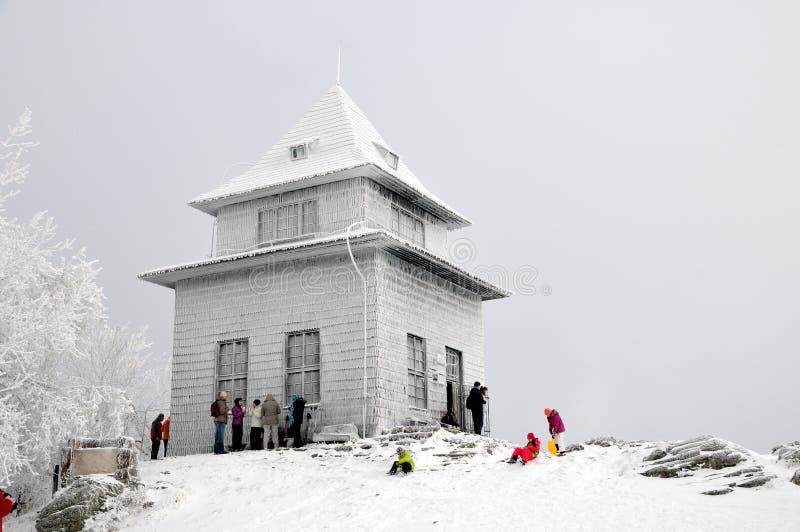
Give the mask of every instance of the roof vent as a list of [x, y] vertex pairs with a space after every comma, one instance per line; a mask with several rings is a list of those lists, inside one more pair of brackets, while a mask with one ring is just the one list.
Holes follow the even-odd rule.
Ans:
[[290, 154], [292, 162], [293, 160], [307, 159], [308, 147], [307, 143], [300, 144], [294, 145], [290, 147]]
[[388, 151], [385, 157], [387, 162], [390, 167], [396, 170], [398, 167], [399, 161], [399, 157], [396, 153], [389, 151]]
[[373, 142], [375, 146], [383, 157], [389, 166], [393, 169], [397, 170], [399, 165], [399, 155], [391, 151], [383, 145]]

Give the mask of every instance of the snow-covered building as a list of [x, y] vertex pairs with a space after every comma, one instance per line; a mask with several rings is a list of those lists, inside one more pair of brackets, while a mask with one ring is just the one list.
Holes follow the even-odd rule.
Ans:
[[174, 346], [171, 406], [171, 448], [177, 455], [212, 451], [209, 405], [221, 388], [248, 402], [271, 393], [287, 408], [293, 392], [305, 396], [314, 426], [352, 422], [362, 431], [365, 405], [367, 435], [411, 418], [438, 419], [450, 408], [463, 418], [463, 386], [484, 377], [482, 302], [509, 296], [507, 291], [461, 269], [448, 259], [448, 231], [469, 225], [469, 221], [426, 189], [339, 84], [334, 85], [251, 169], [188, 203], [215, 217], [215, 241], [211, 258], [145, 272], [139, 278], [175, 290]]

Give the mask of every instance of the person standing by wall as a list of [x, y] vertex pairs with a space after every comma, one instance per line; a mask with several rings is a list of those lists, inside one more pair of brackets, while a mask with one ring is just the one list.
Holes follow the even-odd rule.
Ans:
[[291, 407], [291, 435], [293, 438], [293, 448], [303, 447], [302, 434], [301, 430], [302, 428], [304, 409], [306, 402], [304, 399], [297, 394], [293, 394], [293, 401]]
[[242, 444], [243, 430], [243, 420], [247, 411], [245, 407], [242, 406], [242, 398], [236, 398], [234, 401], [234, 405], [231, 410], [232, 418], [232, 451], [240, 451], [245, 448]]
[[561, 453], [564, 449], [564, 439], [565, 427], [560, 415], [556, 410], [549, 408], [545, 408], [544, 412], [547, 417], [549, 426], [549, 431], [555, 442], [557, 452]]
[[160, 443], [162, 438], [162, 422], [164, 419], [164, 414], [160, 412], [155, 420], [151, 424], [150, 434], [151, 444], [151, 460], [157, 460], [160, 447]]
[[263, 449], [263, 408], [262, 408], [260, 399], [255, 399], [251, 410], [250, 427], [250, 450], [259, 450]]
[[265, 433], [264, 447], [269, 449], [269, 442], [272, 441], [273, 449], [276, 450], [280, 447], [279, 436], [279, 429], [281, 409], [278, 403], [272, 394], [267, 394], [264, 404], [262, 405], [263, 415], [262, 421]]
[[162, 439], [164, 450], [163, 457], [166, 458], [168, 453], [168, 446], [169, 436], [170, 430], [171, 416], [167, 416], [166, 420], [162, 423]]
[[226, 391], [220, 391], [218, 397], [218, 399], [211, 404], [211, 414], [214, 419], [215, 429], [214, 454], [227, 454], [224, 448], [225, 431], [227, 423], [227, 401], [228, 395]]
[[474, 433], [480, 435], [482, 431], [483, 421], [483, 406], [486, 402], [480, 390], [481, 384], [476, 380], [473, 386], [466, 401], [466, 406], [472, 413]]

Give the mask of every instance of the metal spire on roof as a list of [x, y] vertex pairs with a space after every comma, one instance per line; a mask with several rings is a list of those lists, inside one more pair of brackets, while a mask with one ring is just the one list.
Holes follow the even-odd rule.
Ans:
[[336, 84], [341, 85], [340, 81], [341, 75], [341, 45], [338, 46], [337, 63]]

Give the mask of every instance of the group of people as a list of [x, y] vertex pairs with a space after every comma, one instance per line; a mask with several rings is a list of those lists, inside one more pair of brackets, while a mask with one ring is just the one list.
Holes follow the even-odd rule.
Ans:
[[[250, 450], [263, 450], [271, 445], [274, 450], [283, 445], [285, 439], [292, 438], [294, 447], [300, 447], [304, 444], [301, 430], [306, 401], [297, 394], [293, 395], [289, 413], [283, 426], [279, 425], [281, 408], [272, 394], [268, 394], [263, 403], [258, 399], [254, 400], [250, 415]], [[227, 454], [224, 445], [225, 428], [230, 414], [232, 429], [232, 451], [244, 450], [243, 438], [244, 418], [248, 411], [241, 398], [236, 398], [230, 412], [227, 405], [228, 393], [222, 390], [211, 406], [211, 412], [215, 425], [214, 454]], [[476, 381], [466, 401], [466, 407], [472, 411], [474, 432], [481, 435], [483, 423], [483, 407], [489, 389]], [[151, 425], [151, 459], [157, 460], [161, 442], [164, 442], [164, 457], [166, 457], [169, 438], [170, 418], [160, 413]], [[557, 456], [565, 453], [564, 440], [565, 426], [558, 411], [545, 407], [544, 413], [548, 421], [549, 432], [554, 442]], [[515, 448], [508, 462], [525, 464], [537, 458], [541, 448], [540, 440], [532, 432], [527, 434], [526, 446]], [[408, 473], [414, 470], [414, 462], [408, 450], [397, 447], [398, 458], [388, 473], [393, 474], [399, 471]], [[441, 419], [443, 423], [457, 425], [453, 410]]]
[[[270, 446], [276, 450], [287, 438], [292, 438], [294, 448], [303, 446], [302, 429], [306, 401], [297, 394], [293, 395], [289, 413], [283, 426], [280, 425], [281, 408], [272, 394], [268, 394], [263, 403], [258, 399], [254, 400], [250, 412], [250, 450], [261, 450]], [[246, 448], [243, 442], [244, 417], [249, 411], [243, 404], [243, 398], [235, 398], [232, 407], [228, 410], [228, 393], [222, 390], [211, 406], [211, 414], [215, 425], [214, 454], [227, 454], [224, 445], [224, 437], [229, 414], [231, 418], [232, 439], [231, 451], [240, 451]]]
[[[548, 420], [549, 432], [555, 443], [556, 452], [559, 457], [565, 453], [564, 443], [564, 437], [565, 427], [560, 415], [556, 410], [549, 408], [545, 408], [544, 413]], [[507, 463], [517, 463], [518, 459], [522, 465], [523, 465], [537, 458], [540, 451], [540, 440], [532, 433], [527, 433], [527, 442], [525, 446], [515, 448]]]
[[164, 450], [163, 457], [167, 457], [171, 418], [169, 417], [165, 418], [164, 413], [159, 413], [155, 420], [151, 424], [150, 432], [151, 446], [151, 460], [155, 460], [158, 459], [160, 445], [163, 441]]

